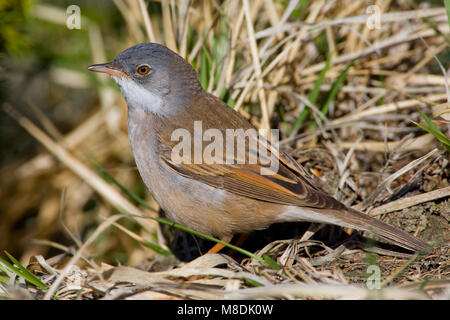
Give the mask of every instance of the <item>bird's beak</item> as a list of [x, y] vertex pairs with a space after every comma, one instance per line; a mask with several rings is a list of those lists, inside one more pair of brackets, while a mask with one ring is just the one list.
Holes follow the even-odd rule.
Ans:
[[105, 73], [109, 74], [113, 76], [124, 77], [128, 77], [128, 75], [119, 67], [115, 65], [111, 62], [108, 63], [99, 64], [95, 64], [88, 67], [88, 70], [91, 71]]

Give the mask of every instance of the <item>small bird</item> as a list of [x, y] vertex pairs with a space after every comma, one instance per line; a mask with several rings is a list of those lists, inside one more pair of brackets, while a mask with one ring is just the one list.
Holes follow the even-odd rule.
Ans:
[[[187, 61], [166, 47], [155, 43], [142, 43], [129, 48], [116, 56], [112, 62], [89, 66], [88, 70], [109, 74], [119, 86], [128, 106], [128, 133], [137, 167], [144, 182], [155, 199], [171, 220], [200, 232], [217, 237], [228, 243], [235, 233], [243, 233], [265, 228], [274, 223], [301, 221], [330, 224], [371, 232], [392, 243], [413, 251], [423, 250], [428, 247], [425, 242], [376, 219], [346, 206], [326, 193], [308, 174], [304, 168], [289, 156], [276, 148], [261, 135], [246, 136], [243, 155], [233, 149], [220, 150], [215, 143], [211, 157], [203, 157], [207, 152], [200, 153], [201, 157], [197, 160], [195, 152], [200, 148], [212, 148], [211, 143], [221, 142], [219, 137], [222, 133], [225, 140], [230, 130], [249, 132], [256, 129], [235, 110], [202, 88], [195, 70]], [[182, 161], [173, 156], [175, 149], [179, 149], [182, 134], [190, 148], [183, 150]], [[275, 159], [275, 162], [249, 161], [253, 155], [263, 155], [268, 159]], [[198, 128], [204, 132], [202, 140], [198, 140]], [[272, 170], [271, 175], [263, 169]]]

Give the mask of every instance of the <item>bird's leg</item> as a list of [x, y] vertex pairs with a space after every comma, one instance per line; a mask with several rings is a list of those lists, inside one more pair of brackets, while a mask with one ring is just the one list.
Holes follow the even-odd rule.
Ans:
[[353, 233], [354, 229], [350, 228], [344, 228], [344, 232], [349, 235], [349, 236]]
[[235, 241], [234, 245], [238, 247], [240, 247], [248, 238], [251, 234], [251, 232], [247, 232], [247, 233], [240, 234], [239, 238]]
[[[220, 243], [216, 243], [212, 248], [208, 250], [207, 254], [212, 254], [217, 253], [222, 249], [226, 246], [225, 245]], [[220, 240], [224, 241], [224, 242], [228, 243], [232, 240], [233, 236], [232, 233], [231, 235], [227, 235], [220, 238]]]

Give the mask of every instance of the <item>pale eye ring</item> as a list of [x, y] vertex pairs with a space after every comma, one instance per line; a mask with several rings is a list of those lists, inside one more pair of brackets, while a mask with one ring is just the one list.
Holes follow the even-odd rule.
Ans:
[[140, 75], [145, 75], [149, 73], [150, 71], [150, 67], [148, 65], [142, 64], [144, 65], [140, 65], [136, 68], [136, 72]]

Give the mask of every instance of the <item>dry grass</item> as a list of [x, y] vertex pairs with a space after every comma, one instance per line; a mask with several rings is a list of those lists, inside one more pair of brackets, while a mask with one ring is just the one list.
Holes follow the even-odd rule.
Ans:
[[[128, 32], [127, 42], [114, 49], [117, 53], [133, 44], [150, 40], [165, 44], [194, 64], [206, 82], [202, 83], [211, 92], [224, 98], [256, 126], [262, 128], [280, 128], [281, 146], [321, 180], [328, 191], [342, 201], [434, 243], [436, 249], [424, 256], [413, 256], [382, 248], [364, 249], [358, 238], [336, 246], [318, 232], [316, 241], [280, 240], [273, 234], [270, 242], [255, 249], [258, 255], [268, 254], [283, 267], [277, 271], [254, 260], [222, 254], [201, 256], [188, 263], [181, 262], [173, 256], [166, 257], [142, 245], [146, 240], [171, 251], [190, 250], [198, 257], [203, 243], [195, 243], [181, 249], [172, 247], [178, 238], [167, 237], [167, 231], [153, 220], [139, 217], [158, 216], [157, 212], [142, 208], [100, 177], [92, 163], [93, 158], [126, 187], [138, 191], [155, 209], [158, 205], [145, 193], [134, 166], [126, 130], [126, 107], [120, 94], [105, 85], [107, 79], [99, 75], [98, 105], [92, 106], [92, 114], [72, 132], [62, 135], [44, 114], [39, 113], [41, 130], [9, 105], [2, 107], [48, 150], [31, 159], [19, 160], [0, 170], [0, 207], [2, 211], [0, 241], [7, 250], [20, 254], [20, 260], [51, 288], [47, 293], [35, 288], [12, 287], [12, 283], [23, 283], [21, 279], [10, 280], [8, 285], [0, 283], [0, 295], [15, 298], [51, 298], [54, 292], [62, 299], [254, 299], [258, 298], [307, 299], [450, 299], [450, 231], [449, 154], [435, 138], [412, 124], [409, 120], [421, 121], [415, 108], [420, 107], [449, 135], [450, 98], [446, 79], [435, 59], [441, 54], [448, 59], [449, 26], [444, 8], [429, 7], [427, 1], [418, 5], [404, 1], [311, 1], [301, 10], [298, 1], [286, 1], [286, 8], [274, 0], [214, 1], [161, 1], [161, 15], [146, 10], [146, 1], [114, 0], [126, 23]], [[104, 34], [91, 20], [87, 24], [94, 64], [106, 61]], [[64, 10], [37, 4], [33, 13], [37, 18], [65, 24]], [[376, 265], [381, 273], [381, 290], [369, 290], [365, 287], [368, 265]], [[353, 62], [343, 83], [323, 115], [324, 100], [349, 62]], [[375, 2], [381, 10], [380, 27], [372, 30], [367, 23], [366, 8]], [[318, 100], [312, 103], [308, 96], [315, 86], [329, 58], [329, 70], [325, 73]], [[311, 111], [297, 132], [289, 132], [293, 124], [305, 108]], [[114, 252], [127, 252], [126, 266], [115, 267]], [[83, 86], [88, 84], [84, 70], [74, 74]], [[65, 246], [57, 241], [62, 235], [71, 240]], [[65, 253], [49, 258], [55, 248]], [[61, 76], [58, 81], [62, 85], [71, 78]], [[29, 220], [27, 216], [33, 210], [37, 213]], [[16, 227], [28, 223], [33, 227]]]

